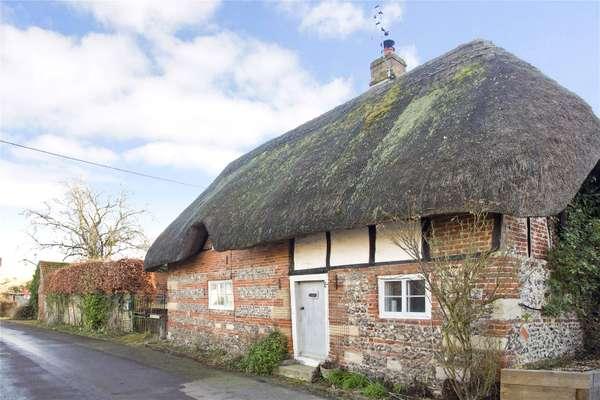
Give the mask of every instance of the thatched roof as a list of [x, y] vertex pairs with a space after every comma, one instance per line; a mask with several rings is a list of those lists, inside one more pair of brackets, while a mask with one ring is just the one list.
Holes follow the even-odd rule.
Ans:
[[433, 60], [396, 79], [375, 86], [360, 96], [259, 147], [231, 163], [215, 180], [156, 240], [145, 258], [146, 269], [183, 260], [198, 252], [209, 234], [216, 250], [243, 248], [314, 232], [363, 226], [405, 215], [409, 209], [422, 215], [462, 212], [468, 211], [474, 201], [484, 204], [487, 211], [523, 216], [541, 216], [557, 214], [564, 209], [600, 158], [600, 122], [586, 103], [529, 64], [487, 41], [473, 41]]

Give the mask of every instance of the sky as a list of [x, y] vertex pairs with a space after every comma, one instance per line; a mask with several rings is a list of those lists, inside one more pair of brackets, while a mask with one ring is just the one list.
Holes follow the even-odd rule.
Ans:
[[597, 116], [600, 112], [600, 2], [486, 1], [390, 1], [348, 2], [334, 1], [294, 2], [129, 0], [97, 2], [3, 1], [0, 6], [0, 139], [184, 182], [189, 186], [154, 180], [49, 157], [0, 143], [0, 276], [30, 277], [33, 261], [62, 258], [58, 252], [36, 250], [27, 234], [30, 230], [22, 210], [41, 207], [44, 201], [61, 196], [65, 182], [79, 180], [110, 196], [127, 190], [133, 207], [149, 211], [141, 222], [151, 241], [236, 157], [357, 95], [368, 89], [370, 62], [380, 55], [381, 36], [371, 18], [377, 4], [384, 12], [383, 23], [396, 43], [396, 49], [411, 69], [473, 39], [490, 40], [533, 65], [590, 104]]

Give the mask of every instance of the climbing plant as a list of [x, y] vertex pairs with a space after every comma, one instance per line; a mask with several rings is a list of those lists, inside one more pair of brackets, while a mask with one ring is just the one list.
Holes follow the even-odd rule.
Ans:
[[600, 351], [600, 343], [593, 338], [600, 338], [600, 178], [599, 170], [588, 177], [581, 190], [565, 211], [566, 215], [566, 222], [560, 231], [558, 245], [549, 252], [548, 258], [550, 270], [548, 300], [544, 310], [547, 315], [556, 316], [564, 312], [575, 311], [583, 323], [588, 350]]
[[102, 330], [105, 329], [108, 321], [108, 314], [110, 310], [111, 302], [111, 297], [108, 295], [100, 293], [89, 293], [84, 295], [83, 294], [82, 303], [83, 325], [87, 329], [94, 331]]

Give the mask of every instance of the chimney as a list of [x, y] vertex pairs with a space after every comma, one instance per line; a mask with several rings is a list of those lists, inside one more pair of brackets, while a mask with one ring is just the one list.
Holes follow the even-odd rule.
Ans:
[[390, 39], [383, 40], [383, 56], [376, 59], [370, 65], [371, 77], [370, 86], [372, 86], [386, 80], [395, 78], [405, 73], [406, 66], [406, 62], [395, 53], [394, 44], [396, 43]]

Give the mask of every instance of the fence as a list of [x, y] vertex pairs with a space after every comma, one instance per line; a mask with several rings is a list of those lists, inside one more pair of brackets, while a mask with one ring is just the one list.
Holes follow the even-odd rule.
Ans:
[[133, 331], [138, 332], [148, 333], [161, 338], [165, 337], [166, 333], [167, 309], [167, 294], [164, 290], [152, 296], [133, 296], [132, 298]]

